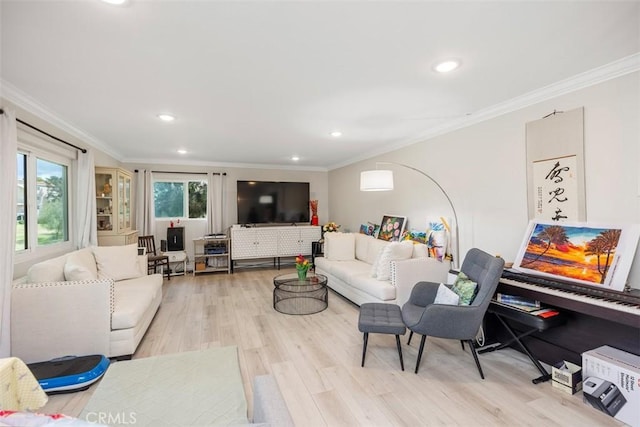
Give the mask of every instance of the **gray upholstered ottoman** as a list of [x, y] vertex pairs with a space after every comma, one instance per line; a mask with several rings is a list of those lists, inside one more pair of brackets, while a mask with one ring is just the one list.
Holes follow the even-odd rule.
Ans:
[[366, 303], [361, 305], [359, 314], [358, 329], [364, 333], [364, 340], [361, 366], [365, 366], [364, 365], [369, 333], [395, 334], [396, 342], [402, 371], [404, 367], [400, 340], [399, 336], [405, 334], [406, 328], [402, 319], [400, 307], [394, 304], [374, 303]]

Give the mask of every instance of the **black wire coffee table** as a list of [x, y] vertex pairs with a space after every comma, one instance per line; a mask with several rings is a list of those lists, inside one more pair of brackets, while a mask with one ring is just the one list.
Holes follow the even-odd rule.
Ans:
[[305, 279], [299, 279], [297, 273], [292, 273], [280, 275], [274, 278], [273, 305], [274, 309], [281, 313], [296, 315], [314, 314], [325, 310], [328, 306], [328, 297], [327, 278], [326, 276], [309, 272]]

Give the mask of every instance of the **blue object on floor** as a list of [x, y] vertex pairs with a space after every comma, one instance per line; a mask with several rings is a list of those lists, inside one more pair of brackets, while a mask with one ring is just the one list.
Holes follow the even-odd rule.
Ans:
[[47, 394], [56, 394], [82, 391], [87, 389], [104, 375], [110, 363], [109, 359], [102, 355], [90, 355], [88, 356], [68, 356], [43, 362], [28, 364], [29, 369], [38, 380], [40, 385]]

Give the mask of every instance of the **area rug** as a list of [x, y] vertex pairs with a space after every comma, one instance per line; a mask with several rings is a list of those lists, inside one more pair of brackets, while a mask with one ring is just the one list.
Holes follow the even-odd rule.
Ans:
[[83, 420], [111, 425], [144, 426], [199, 426], [247, 424], [247, 406], [238, 362], [237, 347], [231, 346], [112, 363], [80, 416]]

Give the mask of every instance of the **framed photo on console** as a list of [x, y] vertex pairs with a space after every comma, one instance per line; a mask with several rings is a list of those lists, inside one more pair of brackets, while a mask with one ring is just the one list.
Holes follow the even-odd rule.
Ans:
[[562, 222], [531, 220], [529, 224], [514, 264], [514, 269], [531, 274], [570, 281], [577, 283], [619, 291], [623, 291], [633, 261], [640, 236], [640, 224], [617, 225], [613, 224], [599, 224], [572, 222]]
[[380, 229], [378, 235], [378, 239], [389, 241], [399, 241], [402, 237], [406, 223], [406, 216], [390, 215], [384, 215], [381, 222]]

